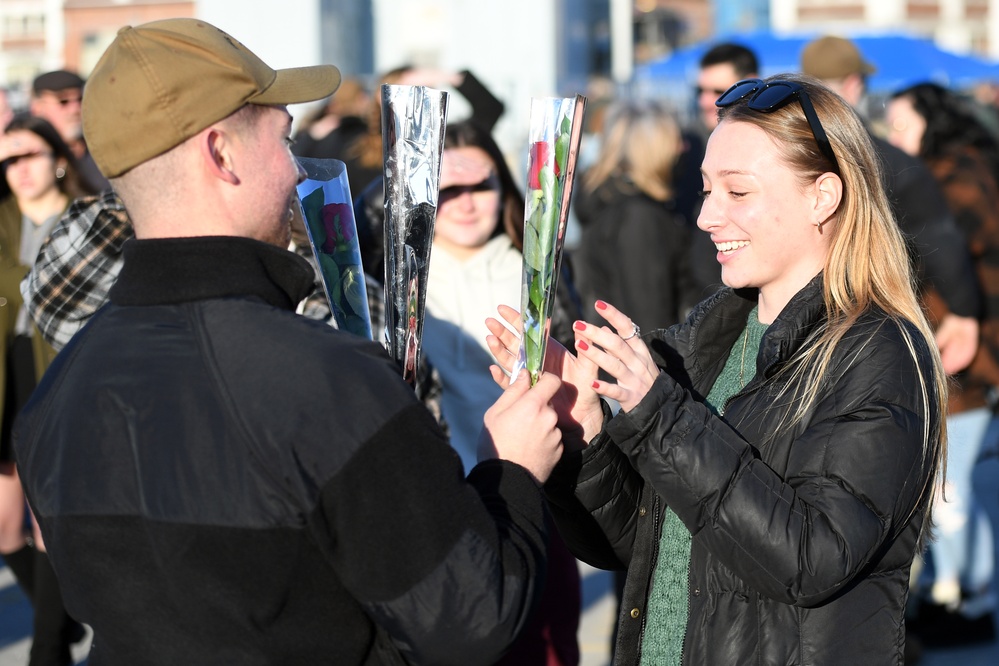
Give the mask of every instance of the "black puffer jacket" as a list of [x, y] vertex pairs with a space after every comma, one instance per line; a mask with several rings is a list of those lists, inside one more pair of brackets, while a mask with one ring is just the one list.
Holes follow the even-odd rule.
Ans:
[[[693, 534], [689, 580], [689, 614], [683, 659], [685, 664], [901, 664], [904, 641], [903, 611], [908, 588], [908, 577], [926, 504], [924, 492], [928, 463], [922, 446], [925, 420], [916, 365], [906, 347], [900, 326], [878, 311], [867, 312], [841, 341], [829, 371], [834, 379], [821, 389], [815, 405], [795, 424], [778, 428], [782, 414], [798, 412], [788, 393], [781, 395], [786, 363], [825, 318], [820, 277], [794, 297], [766, 333], [759, 352], [756, 378], [727, 402], [724, 418], [713, 415], [701, 400], [716, 379], [757, 295], [725, 289], [698, 306], [684, 325], [645, 336], [659, 365], [667, 368], [638, 407], [614, 417], [583, 453], [565, 457], [547, 488], [560, 531], [578, 557], [600, 568], [628, 568], [615, 663], [637, 665], [664, 505], [669, 505]], [[930, 352], [910, 326], [921, 368], [929, 375]], [[934, 433], [940, 417], [931, 406], [929, 429]]]
[[296, 305], [312, 289], [314, 274], [308, 263], [293, 253], [247, 238], [130, 239], [124, 246], [124, 265], [106, 304], [62, 350], [19, 418], [15, 446], [22, 480], [44, 536], [69, 612], [95, 630], [91, 664], [165, 666], [364, 664], [494, 664], [527, 622], [542, 581], [547, 533], [542, 497], [527, 471], [508, 461], [484, 461], [465, 477], [460, 461], [381, 346], [293, 313]]

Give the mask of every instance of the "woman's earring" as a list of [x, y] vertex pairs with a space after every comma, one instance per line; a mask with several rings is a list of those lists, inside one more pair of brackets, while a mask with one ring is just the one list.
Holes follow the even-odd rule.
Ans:
[[822, 226], [824, 222], [820, 220], [816, 220], [815, 223], [814, 223], [820, 234], [822, 231]]
[[66, 174], [66, 170], [62, 166], [58, 166], [55, 170], [55, 175], [56, 179], [62, 179]]

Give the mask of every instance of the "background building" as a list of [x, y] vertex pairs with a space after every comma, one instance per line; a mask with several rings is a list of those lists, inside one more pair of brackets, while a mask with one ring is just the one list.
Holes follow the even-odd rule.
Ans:
[[[0, 85], [12, 88], [14, 104], [26, 103], [28, 85], [37, 73], [65, 66], [86, 75], [121, 26], [169, 17], [200, 17], [236, 35], [276, 68], [323, 62], [335, 62], [346, 76], [357, 77], [374, 89], [378, 73], [406, 64], [450, 70], [470, 69], [506, 104], [507, 112], [495, 130], [517, 173], [527, 130], [531, 97], [594, 93], [593, 81], [602, 81], [604, 94], [626, 93], [634, 68], [692, 45], [765, 29], [780, 34], [834, 32], [849, 35], [897, 30], [928, 37], [952, 51], [999, 56], [999, 0], [280, 0], [0, 0]], [[462, 119], [468, 110], [461, 96], [453, 95], [450, 119]], [[688, 88], [692, 82], [683, 79], [673, 85]], [[297, 119], [308, 109], [290, 109]]]
[[976, 53], [984, 56], [999, 57], [999, 2], [995, 0], [770, 0], [772, 28], [779, 32], [810, 30], [848, 34], [852, 33], [903, 29], [915, 34], [931, 38], [940, 46], [959, 53]]

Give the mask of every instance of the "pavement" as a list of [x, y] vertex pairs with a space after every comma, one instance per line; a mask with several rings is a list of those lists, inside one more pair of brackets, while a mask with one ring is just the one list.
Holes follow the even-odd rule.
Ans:
[[[583, 613], [578, 634], [581, 652], [580, 666], [607, 666], [610, 662], [610, 638], [614, 622], [615, 604], [613, 595], [611, 574], [580, 564], [583, 589]], [[17, 586], [9, 570], [0, 563], [0, 666], [26, 666], [30, 647], [31, 607]], [[999, 666], [999, 641], [972, 647], [925, 651], [917, 666]], [[75, 646], [73, 653], [77, 665], [85, 665], [90, 643], [89, 637]]]

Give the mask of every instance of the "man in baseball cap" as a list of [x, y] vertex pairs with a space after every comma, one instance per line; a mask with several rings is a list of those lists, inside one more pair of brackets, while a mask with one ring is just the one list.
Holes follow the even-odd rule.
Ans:
[[81, 103], [85, 81], [77, 72], [66, 70], [54, 70], [39, 75], [33, 80], [29, 105], [30, 112], [49, 121], [58, 132], [77, 158], [77, 170], [88, 190], [98, 191], [109, 187], [108, 181], [101, 173], [89, 153], [82, 128]]
[[33, 81], [29, 108], [32, 114], [48, 120], [67, 143], [78, 141], [82, 137], [80, 106], [85, 81], [77, 73], [66, 70], [55, 70], [38, 75]]
[[541, 487], [561, 455], [561, 436], [549, 401], [560, 384], [554, 376], [514, 383], [484, 417], [484, 460], [465, 477], [458, 456], [381, 345], [295, 314], [296, 305], [313, 290], [314, 273], [308, 262], [287, 249], [295, 187], [303, 174], [289, 149], [290, 117], [284, 105], [325, 98], [339, 86], [340, 73], [330, 65], [274, 70], [232, 37], [202, 20], [174, 19], [121, 29], [89, 78], [83, 101], [83, 121], [95, 159], [121, 197], [136, 233], [123, 247], [124, 264], [105, 305], [63, 349], [22, 412], [14, 442], [18, 466], [72, 616], [93, 627], [95, 662], [112, 665], [495, 663], [529, 617], [545, 573], [546, 523]]
[[876, 73], [876, 67], [865, 60], [854, 43], [846, 38], [832, 35], [828, 35], [813, 40], [806, 45], [801, 56], [802, 72], [823, 80], [842, 80], [850, 75], [867, 76]]

